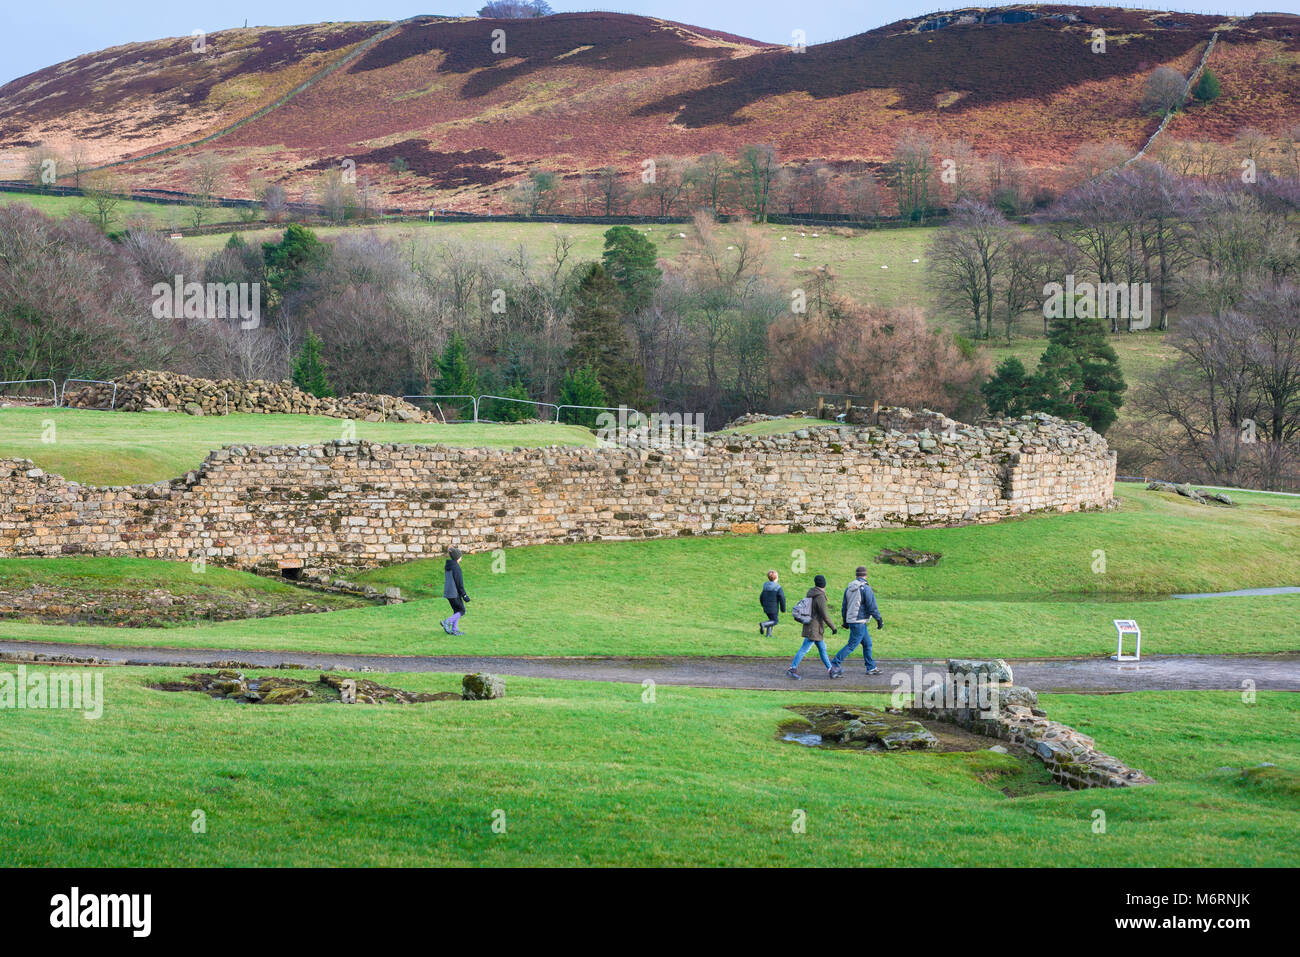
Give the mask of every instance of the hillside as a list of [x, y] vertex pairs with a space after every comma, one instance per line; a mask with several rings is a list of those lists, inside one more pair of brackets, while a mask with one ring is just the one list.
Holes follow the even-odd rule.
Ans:
[[[612, 13], [562, 14], [535, 20], [420, 17], [394, 24], [372, 22], [222, 31], [206, 37], [206, 53], [193, 53], [190, 37], [121, 46], [60, 64], [0, 86], [0, 148], [9, 154], [5, 176], [19, 176], [23, 150], [41, 141], [89, 164], [128, 160], [119, 172], [135, 188], [185, 188], [187, 163], [207, 151], [227, 162], [229, 195], [250, 195], [250, 178], [283, 183], [295, 198], [325, 170], [350, 158], [390, 204], [418, 208], [434, 202], [463, 209], [485, 209], [492, 194], [540, 163], [569, 174], [611, 165], [633, 172], [651, 155], [690, 156], [771, 142], [786, 160], [886, 161], [902, 129], [915, 128], [1022, 159], [1044, 171], [1061, 167], [1080, 144], [1115, 138], [1136, 150], [1157, 124], [1139, 108], [1143, 76], [1160, 64], [1190, 73], [1216, 30], [1220, 38], [1211, 60], [1225, 95], [1177, 119], [1176, 136], [1227, 138], [1246, 125], [1280, 131], [1300, 121], [1300, 17], [1270, 13], [1245, 19], [1074, 6], [1027, 6], [929, 15], [798, 51], [666, 21]], [[1107, 33], [1106, 53], [1093, 53], [1090, 44], [1097, 28]], [[490, 33], [506, 29], [506, 52], [493, 53]]]

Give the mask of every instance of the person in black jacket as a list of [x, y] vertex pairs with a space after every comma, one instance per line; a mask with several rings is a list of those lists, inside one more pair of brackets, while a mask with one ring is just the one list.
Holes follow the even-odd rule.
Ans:
[[444, 569], [444, 597], [449, 601], [453, 614], [441, 622], [444, 631], [452, 635], [463, 635], [458, 626], [459, 619], [467, 613], [466, 603], [471, 600], [465, 590], [461, 568], [459, 563], [462, 553], [457, 547], [450, 547]]
[[760, 593], [760, 604], [766, 617], [759, 625], [760, 635], [771, 636], [773, 627], [778, 623], [780, 612], [786, 611], [786, 599], [782, 588], [778, 582], [778, 573], [774, 570], [770, 570], [767, 574], [767, 580], [764, 584]]

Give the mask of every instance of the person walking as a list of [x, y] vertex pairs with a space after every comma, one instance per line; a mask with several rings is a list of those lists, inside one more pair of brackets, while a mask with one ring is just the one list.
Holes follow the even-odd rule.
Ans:
[[444, 596], [450, 604], [453, 614], [441, 622], [444, 632], [457, 636], [465, 634], [458, 628], [458, 622], [467, 612], [466, 604], [471, 600], [465, 590], [461, 567], [459, 563], [462, 553], [459, 549], [453, 546], [449, 550], [444, 569]]
[[773, 627], [778, 623], [778, 613], [786, 611], [786, 599], [782, 588], [779, 584], [777, 571], [771, 569], [767, 574], [767, 580], [764, 584], [760, 593], [760, 604], [766, 617], [759, 625], [760, 635], [771, 636]]
[[849, 641], [832, 659], [831, 678], [837, 678], [843, 675], [843, 663], [861, 643], [868, 676], [881, 673], [872, 656], [872, 643], [869, 633], [869, 620], [875, 619], [878, 630], [883, 628], [883, 619], [877, 605], [874, 593], [867, 581], [867, 567], [859, 566], [856, 570], [856, 579], [845, 588], [840, 617], [849, 631]]
[[807, 620], [803, 621], [802, 632], [803, 642], [786, 673], [794, 680], [801, 680], [798, 670], [799, 665], [810, 648], [815, 645], [820, 657], [828, 672], [828, 677], [832, 676], [833, 668], [827, 653], [824, 637], [825, 627], [829, 626], [833, 634], [838, 632], [828, 614], [827, 596], [825, 592], [826, 580], [825, 576], [818, 574], [814, 580], [814, 586], [807, 593], [804, 599], [797, 603], [792, 613], [796, 621], [800, 621], [806, 616]]

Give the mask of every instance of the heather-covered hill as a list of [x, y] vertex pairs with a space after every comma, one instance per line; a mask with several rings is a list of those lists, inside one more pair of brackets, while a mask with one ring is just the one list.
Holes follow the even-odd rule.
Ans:
[[[910, 19], [841, 40], [794, 50], [661, 20], [611, 13], [562, 14], [535, 20], [419, 17], [397, 24], [365, 23], [222, 32], [209, 37], [206, 57], [191, 54], [188, 38], [117, 48], [49, 68], [0, 88], [0, 147], [15, 151], [37, 140], [74, 142], [97, 157], [133, 160], [119, 172], [134, 186], [184, 188], [187, 165], [201, 152], [219, 156], [229, 172], [225, 193], [247, 196], [252, 179], [281, 183], [295, 195], [349, 159], [391, 205], [501, 208], [495, 193], [538, 165], [572, 175], [610, 165], [632, 174], [646, 157], [729, 152], [752, 143], [771, 143], [786, 160], [883, 162], [902, 131], [911, 128], [1015, 157], [1046, 171], [1062, 167], [1080, 144], [1115, 139], [1137, 150], [1158, 123], [1140, 108], [1143, 80], [1156, 66], [1169, 65], [1189, 75], [1217, 32], [1211, 64], [1223, 82], [1223, 97], [1176, 119], [1176, 136], [1228, 139], [1244, 126], [1280, 131], [1300, 122], [1300, 17], [1273, 13], [1245, 19], [1094, 7], [1036, 6], [962, 10]], [[240, 125], [207, 144], [156, 156], [146, 155], [160, 146], [184, 144], [236, 123]], [[310, 79], [309, 85], [263, 115], [247, 118]], [[505, 51], [493, 50], [492, 30], [505, 30]], [[1095, 30], [1106, 31], [1105, 53], [1092, 50]]]
[[0, 148], [15, 150], [44, 141], [67, 153], [79, 146], [91, 162], [115, 159], [201, 137], [268, 105], [362, 41], [389, 26], [383, 23], [344, 23], [281, 28], [255, 28], [220, 31], [202, 38], [203, 53], [195, 52], [195, 37], [170, 38], [115, 47], [59, 63], [0, 86]]

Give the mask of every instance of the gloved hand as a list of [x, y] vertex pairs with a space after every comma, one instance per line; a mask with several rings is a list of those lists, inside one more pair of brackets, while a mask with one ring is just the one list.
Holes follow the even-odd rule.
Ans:
[[466, 595], [463, 596], [463, 601], [467, 603], [471, 602], [470, 596]]
[[877, 623], [877, 629], [879, 630], [883, 629], [883, 619], [879, 619]]

